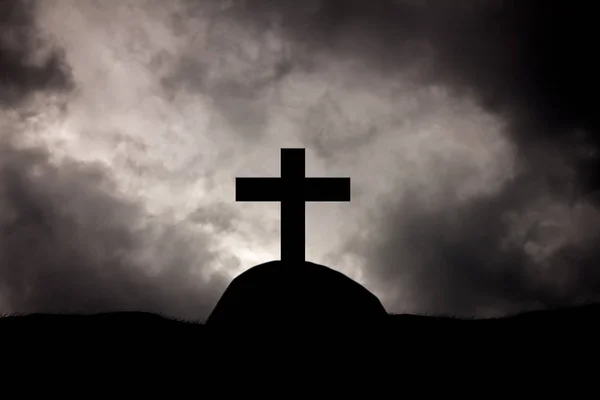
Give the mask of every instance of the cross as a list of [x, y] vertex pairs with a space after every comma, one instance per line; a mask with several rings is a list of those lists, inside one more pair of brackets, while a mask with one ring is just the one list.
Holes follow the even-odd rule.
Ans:
[[281, 148], [281, 178], [264, 177], [260, 178], [236, 177], [236, 201], [243, 202], [281, 202], [281, 260], [287, 264], [303, 263], [305, 259], [305, 202], [333, 202], [350, 201], [350, 178], [325, 178], [305, 177], [305, 149], [299, 148]]

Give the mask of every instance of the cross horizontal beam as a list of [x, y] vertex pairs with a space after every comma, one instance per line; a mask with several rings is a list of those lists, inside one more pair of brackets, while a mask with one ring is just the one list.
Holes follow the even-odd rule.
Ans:
[[[303, 186], [303, 196], [302, 200], [306, 202], [344, 202], [351, 201], [351, 191], [350, 178], [307, 177], [297, 184]], [[280, 202], [285, 196], [285, 185], [280, 178], [262, 177], [264, 178], [254, 178], [238, 177], [236, 180], [236, 201], [241, 202]]]

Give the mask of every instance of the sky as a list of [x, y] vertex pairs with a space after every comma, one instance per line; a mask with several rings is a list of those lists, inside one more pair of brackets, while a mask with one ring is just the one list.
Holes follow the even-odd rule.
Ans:
[[597, 300], [600, 290], [599, 250], [594, 247], [600, 237], [600, 185], [594, 172], [599, 162], [598, 115], [594, 108], [599, 90], [592, 15], [586, 2], [531, 1], [353, 0], [169, 0], [5, 0], [0, 3], [0, 313], [88, 313], [135, 310], [200, 321], [205, 319], [231, 279], [249, 267], [279, 258], [279, 207], [278, 203], [235, 203], [235, 176], [279, 176], [280, 147], [306, 147], [306, 176], [352, 177], [352, 202], [307, 204], [307, 259], [342, 271], [378, 295], [389, 312], [484, 317]]

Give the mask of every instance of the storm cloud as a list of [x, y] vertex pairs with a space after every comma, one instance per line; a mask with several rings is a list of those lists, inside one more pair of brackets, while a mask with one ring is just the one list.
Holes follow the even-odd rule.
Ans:
[[377, 293], [391, 312], [489, 315], [593, 300], [598, 295], [597, 244], [600, 230], [598, 211], [598, 122], [594, 99], [598, 91], [597, 62], [593, 56], [593, 14], [583, 2], [533, 1], [319, 0], [177, 1], [137, 0], [115, 2], [3, 1], [0, 22], [2, 160], [0, 164], [1, 260], [2, 312], [83, 312], [115, 309], [139, 309], [195, 319], [204, 318], [230, 278], [250, 266], [279, 257], [278, 207], [266, 204], [234, 203], [234, 176], [277, 176], [280, 147], [307, 147], [307, 175], [352, 176], [352, 203], [307, 205], [307, 257], [345, 272]]
[[55, 91], [72, 89], [72, 83], [68, 67], [65, 63], [63, 52], [44, 40], [35, 26], [34, 8], [37, 2], [31, 1], [8, 0], [0, 3], [0, 105], [6, 107], [13, 107], [17, 106], [32, 93], [38, 91]]
[[110, 173], [98, 165], [82, 165], [69, 161], [55, 166], [41, 150], [17, 149], [7, 142], [1, 145], [2, 160], [0, 164], [1, 221], [0, 280], [3, 307], [14, 312], [85, 313], [135, 310], [164, 313], [177, 318], [201, 319], [212, 307], [225, 283], [222, 279], [203, 276], [200, 268], [216, 256], [210, 249], [210, 236], [194, 234], [182, 224], [175, 225], [159, 218], [151, 219], [144, 215], [142, 206], [120, 197], [110, 178]]
[[[55, 160], [44, 147], [30, 145], [22, 136], [37, 126], [35, 119], [52, 113], [52, 105], [59, 104], [63, 112], [69, 101], [68, 93], [76, 89], [61, 49], [46, 43], [35, 23], [36, 1], [8, 1], [2, 3], [0, 60], [3, 115], [0, 149], [0, 305], [3, 313], [85, 313], [138, 310], [161, 313], [178, 318], [202, 320], [212, 308], [227, 281], [218, 276], [208, 276], [202, 267], [218, 256], [211, 250], [211, 236], [190, 230], [165, 218], [150, 217], [142, 204], [122, 195], [114, 183], [112, 172], [103, 163], [85, 163], [70, 159]], [[50, 97], [59, 96], [59, 100], [49, 101], [35, 98], [40, 94]]]

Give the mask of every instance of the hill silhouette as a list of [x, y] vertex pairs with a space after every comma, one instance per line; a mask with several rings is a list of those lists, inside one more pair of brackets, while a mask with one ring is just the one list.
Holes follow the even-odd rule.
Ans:
[[207, 326], [216, 329], [254, 330], [273, 329], [277, 327], [289, 329], [318, 330], [329, 328], [347, 328], [365, 325], [373, 327], [384, 322], [387, 313], [378, 298], [361, 285], [341, 273], [322, 265], [309, 262], [295, 263], [274, 261], [253, 267], [240, 275], [232, 281], [207, 321]]

